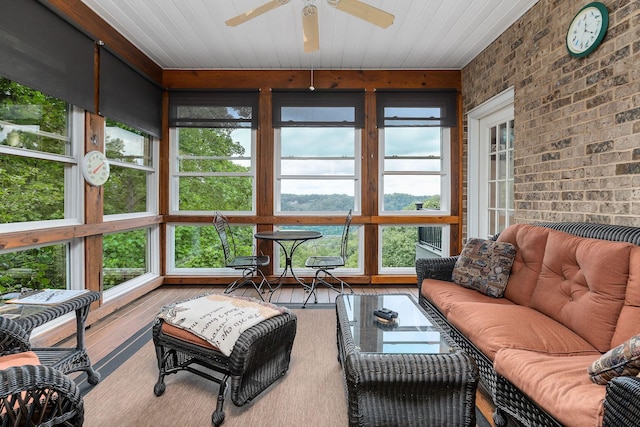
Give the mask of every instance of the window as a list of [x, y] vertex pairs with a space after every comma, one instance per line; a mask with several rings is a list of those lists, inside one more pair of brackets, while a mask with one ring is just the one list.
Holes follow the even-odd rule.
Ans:
[[[158, 267], [157, 256], [157, 251], [150, 248], [158, 245], [157, 227], [152, 228], [140, 228], [119, 233], [105, 234], [102, 245], [102, 262], [103, 274], [102, 283], [106, 299], [113, 297], [121, 291], [125, 291], [143, 282], [146, 274], [157, 276]], [[152, 246], [149, 242], [155, 242]]]
[[[105, 220], [115, 220], [156, 213], [158, 188], [155, 161], [158, 155], [158, 140], [148, 134], [117, 121], [106, 119], [105, 142], [106, 154], [110, 161], [110, 177], [104, 185], [104, 210]], [[159, 253], [158, 226], [140, 228], [112, 234], [105, 234], [103, 238], [103, 288], [106, 297], [110, 297], [144, 282], [144, 276], [148, 274], [157, 275], [159, 271], [158, 263]]]
[[[279, 230], [300, 230], [319, 231], [323, 236], [319, 239], [311, 240], [304, 243], [297, 247], [293, 255], [292, 264], [296, 274], [315, 274], [315, 270], [304, 267], [308, 257], [313, 256], [337, 256], [341, 254], [342, 233], [344, 228], [344, 224], [340, 225], [322, 226], [290, 225], [283, 225], [276, 228]], [[362, 238], [362, 233], [360, 233], [360, 227], [352, 224], [349, 229], [349, 233], [347, 249], [347, 258], [344, 266], [332, 271], [336, 274], [362, 274], [363, 270], [363, 260], [361, 256]], [[273, 244], [277, 250], [274, 256], [275, 274], [281, 274], [284, 270], [286, 261], [284, 253], [282, 249], [278, 244]], [[290, 251], [291, 242], [283, 242], [288, 251]]]
[[[379, 132], [379, 211], [381, 215], [408, 216], [443, 215], [450, 212], [451, 188], [450, 168], [451, 164], [451, 138], [449, 128], [457, 125], [456, 111], [457, 99], [456, 91], [441, 90], [411, 91], [393, 91], [381, 90], [376, 93], [377, 117]], [[426, 225], [381, 225], [378, 230], [380, 252], [378, 262], [378, 272], [389, 274], [413, 274], [416, 257], [439, 257], [449, 254], [449, 226]]]
[[489, 176], [488, 185], [489, 189], [488, 212], [488, 225], [489, 235], [494, 235], [500, 232], [513, 223], [514, 203], [513, 157], [514, 147], [514, 120], [507, 120], [489, 128], [490, 137], [489, 162]]
[[380, 139], [381, 163], [380, 167], [381, 203], [380, 211], [384, 213], [392, 212], [396, 214], [408, 211], [421, 210], [421, 214], [432, 213], [436, 210], [439, 215], [449, 210], [449, 148], [449, 133], [447, 129], [425, 127], [421, 128], [400, 127], [398, 128], [385, 128]]
[[172, 92], [170, 100], [170, 125], [172, 129], [170, 135], [172, 151], [172, 185], [171, 190], [172, 212], [209, 212], [218, 211], [250, 214], [255, 212], [255, 157], [257, 118], [257, 92]]
[[57, 244], [14, 251], [0, 254], [0, 262], [2, 272], [0, 276], [0, 294], [20, 292], [22, 288], [37, 289], [67, 289], [70, 282], [68, 267], [69, 251], [70, 245], [66, 243]]
[[389, 225], [380, 227], [379, 237], [381, 250], [379, 264], [381, 273], [392, 274], [415, 274], [415, 262], [417, 258], [438, 258], [449, 255], [449, 225], [424, 225], [393, 226]]
[[[238, 272], [230, 268], [225, 268], [225, 262], [223, 248], [213, 224], [203, 225], [187, 225], [173, 224], [168, 227], [170, 239], [173, 243], [173, 248], [168, 248], [168, 269], [170, 273], [201, 275], [237, 275]], [[255, 253], [255, 240], [253, 236], [256, 228], [252, 226], [240, 226], [231, 224], [233, 238], [238, 254], [250, 255]]]
[[379, 130], [380, 212], [395, 215], [402, 213], [419, 214], [442, 214], [449, 211], [450, 181], [450, 135], [448, 127], [457, 125], [455, 118], [455, 91], [424, 91], [398, 92], [382, 91], [377, 93], [377, 118]]
[[83, 113], [71, 107], [65, 102], [14, 82], [0, 76], [0, 227], [6, 231], [60, 225], [67, 223], [79, 223], [81, 218], [81, 190], [78, 184], [80, 176], [78, 167], [76, 141], [82, 141]]
[[137, 213], [151, 211], [155, 212], [155, 207], [151, 204], [149, 199], [155, 200], [148, 190], [154, 188], [154, 172], [152, 157], [153, 141], [152, 137], [118, 122], [107, 119], [105, 136], [106, 154], [110, 161], [110, 177], [104, 185], [104, 215]]
[[485, 238], [500, 232], [514, 221], [514, 189], [513, 172], [514, 136], [514, 91], [512, 87], [469, 112], [468, 119], [468, 177], [467, 181], [468, 193], [468, 225], [467, 236]]
[[363, 106], [364, 96], [362, 92], [342, 91], [324, 92], [274, 91], [273, 97], [275, 138], [275, 213], [324, 213], [343, 213], [351, 209], [358, 212], [360, 207], [361, 129], [363, 125]]

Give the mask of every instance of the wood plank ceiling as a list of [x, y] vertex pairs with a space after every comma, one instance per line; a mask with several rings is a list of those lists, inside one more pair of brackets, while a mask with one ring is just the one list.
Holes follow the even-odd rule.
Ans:
[[[236, 27], [227, 27], [224, 22], [228, 19], [264, 4], [269, 0], [81, 0], [164, 69], [333, 69], [376, 69], [395, 70], [406, 69], [457, 70], [462, 68], [535, 4], [538, 0], [363, 0], [369, 4], [395, 15], [395, 22], [387, 30], [377, 27], [332, 7], [324, 0], [294, 0]], [[320, 51], [306, 54], [303, 50], [301, 10], [309, 1], [318, 7], [320, 40]]]

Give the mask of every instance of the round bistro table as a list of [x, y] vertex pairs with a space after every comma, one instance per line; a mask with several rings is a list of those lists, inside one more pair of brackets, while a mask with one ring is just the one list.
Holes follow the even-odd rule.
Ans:
[[[322, 237], [322, 233], [316, 231], [298, 230], [280, 230], [278, 231], [257, 233], [253, 236], [257, 239], [275, 241], [282, 249], [285, 255], [285, 267], [281, 275], [278, 279], [278, 284], [271, 294], [271, 295], [282, 286], [283, 280], [289, 270], [292, 277], [308, 292], [310, 287], [301, 279], [296, 276], [292, 266], [292, 258], [297, 248], [303, 243], [310, 240], [314, 240]], [[284, 242], [293, 242], [289, 248], [282, 243]]]

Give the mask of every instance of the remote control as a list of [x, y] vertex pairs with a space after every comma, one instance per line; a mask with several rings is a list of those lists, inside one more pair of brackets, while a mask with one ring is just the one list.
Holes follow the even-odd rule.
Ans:
[[394, 319], [398, 317], [398, 313], [389, 309], [385, 308], [382, 308], [374, 310], [374, 316], [389, 321]]

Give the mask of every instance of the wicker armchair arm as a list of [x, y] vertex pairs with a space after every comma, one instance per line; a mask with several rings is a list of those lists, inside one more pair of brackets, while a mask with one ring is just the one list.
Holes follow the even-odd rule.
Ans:
[[417, 285], [420, 289], [422, 282], [425, 278], [448, 281], [452, 281], [452, 274], [455, 263], [459, 256], [452, 256], [454, 257], [436, 258], [420, 258], [416, 260]]
[[640, 425], [640, 378], [636, 377], [617, 377], [610, 381], [607, 387], [607, 392], [604, 407], [604, 415], [603, 426], [607, 427], [612, 426], [625, 426]]
[[29, 333], [19, 324], [10, 318], [4, 316], [0, 316], [0, 356], [5, 355], [29, 351], [30, 349]]
[[82, 426], [84, 418], [84, 410], [83, 401], [79, 389], [73, 381], [59, 370], [42, 365], [26, 365], [11, 367], [0, 371], [0, 404], [2, 408], [0, 412], [0, 425], [12, 425], [47, 427], [62, 424], [76, 426]]

